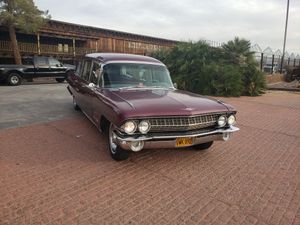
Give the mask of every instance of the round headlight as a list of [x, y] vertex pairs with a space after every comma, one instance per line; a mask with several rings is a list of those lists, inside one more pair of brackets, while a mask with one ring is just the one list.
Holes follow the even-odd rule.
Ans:
[[147, 121], [141, 121], [138, 126], [139, 131], [143, 134], [147, 133], [150, 129], [150, 123]]
[[236, 119], [234, 115], [231, 115], [229, 116], [227, 121], [229, 125], [234, 125], [236, 121]]
[[226, 124], [226, 117], [224, 116], [220, 116], [218, 119], [218, 123], [219, 127], [224, 127]]
[[132, 134], [134, 133], [136, 129], [136, 125], [134, 121], [127, 121], [124, 125], [123, 127], [125, 132], [128, 134]]

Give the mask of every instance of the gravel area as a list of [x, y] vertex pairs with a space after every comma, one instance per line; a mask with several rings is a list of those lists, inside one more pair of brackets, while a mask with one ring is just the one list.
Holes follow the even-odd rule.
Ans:
[[277, 90], [275, 89], [282, 90], [287, 90], [296, 91], [300, 91], [300, 81], [295, 80], [291, 82], [281, 82], [277, 83], [269, 84], [267, 86], [268, 89], [272, 89]]

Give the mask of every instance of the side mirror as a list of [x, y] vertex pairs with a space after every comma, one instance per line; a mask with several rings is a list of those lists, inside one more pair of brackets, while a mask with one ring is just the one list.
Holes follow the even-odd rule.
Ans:
[[176, 88], [178, 88], [177, 83], [173, 83], [174, 88], [178, 89]]
[[93, 83], [89, 83], [89, 85], [87, 85], [91, 88], [95, 88], [97, 86]]

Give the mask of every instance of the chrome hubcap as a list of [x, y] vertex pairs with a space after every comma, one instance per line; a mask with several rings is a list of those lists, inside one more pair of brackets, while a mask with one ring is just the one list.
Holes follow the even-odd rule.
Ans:
[[116, 139], [116, 136], [114, 132], [113, 131], [112, 126], [111, 124], [109, 131], [109, 142], [110, 152], [111, 150], [112, 154], [116, 154], [117, 144], [115, 143]]
[[10, 79], [12, 84], [16, 84], [20, 81], [19, 80], [18, 76], [14, 76], [16, 75], [12, 76]]

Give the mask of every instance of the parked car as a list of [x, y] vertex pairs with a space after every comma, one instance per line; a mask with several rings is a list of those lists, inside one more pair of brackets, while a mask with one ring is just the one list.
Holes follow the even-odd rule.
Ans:
[[172, 83], [168, 70], [162, 62], [150, 57], [126, 54], [104, 53], [87, 54], [77, 68], [76, 72], [68, 77], [68, 89], [73, 98], [73, 105], [76, 110], [80, 109], [95, 126], [101, 131], [107, 131], [108, 145], [112, 158], [116, 160], [123, 160], [129, 157], [129, 152], [137, 152], [143, 149], [170, 148], [190, 147], [199, 150], [207, 149], [217, 140], [228, 140], [234, 132], [240, 129], [234, 126], [236, 119], [236, 110], [231, 106], [221, 101], [176, 89]]
[[300, 81], [300, 66], [295, 66], [297, 67], [291, 67], [288, 69], [286, 74], [285, 75], [285, 81], [290, 82], [295, 81], [293, 80], [297, 80]]
[[294, 81], [292, 80], [296, 80], [300, 81], [300, 66], [296, 68], [294, 68], [291, 72], [291, 80]]
[[280, 69], [276, 63], [272, 65], [271, 63], [267, 63], [269, 64], [265, 64], [263, 67], [263, 71], [268, 74], [273, 74], [279, 72]]
[[21, 84], [23, 79], [32, 80], [33, 78], [44, 77], [54, 77], [58, 83], [64, 82], [70, 72], [74, 71], [75, 67], [76, 66], [64, 64], [60, 62], [56, 59], [51, 57], [46, 57], [34, 56], [36, 57], [31, 57], [23, 59], [23, 65], [6, 65], [4, 64], [0, 65], [0, 81], [7, 81], [8, 84], [15, 86]]

